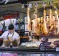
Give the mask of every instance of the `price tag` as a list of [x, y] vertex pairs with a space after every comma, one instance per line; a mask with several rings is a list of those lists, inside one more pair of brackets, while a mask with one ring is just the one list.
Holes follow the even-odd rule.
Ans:
[[59, 51], [59, 47], [56, 47], [56, 51]]

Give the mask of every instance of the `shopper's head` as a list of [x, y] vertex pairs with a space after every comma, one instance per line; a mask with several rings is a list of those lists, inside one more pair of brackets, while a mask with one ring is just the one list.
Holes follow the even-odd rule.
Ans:
[[14, 30], [14, 25], [13, 24], [9, 24], [8, 28], [10, 33], [12, 33]]
[[48, 38], [44, 37], [42, 37], [41, 42], [47, 42], [48, 40]]

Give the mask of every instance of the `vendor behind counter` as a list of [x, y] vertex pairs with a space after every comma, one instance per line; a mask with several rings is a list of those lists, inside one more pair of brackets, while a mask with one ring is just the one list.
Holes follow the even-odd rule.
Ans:
[[[1, 38], [3, 38], [3, 42], [5, 45], [5, 46], [9, 45], [10, 46], [12, 42], [16, 40], [16, 41], [18, 44], [16, 45], [19, 45], [20, 41], [20, 38], [18, 33], [14, 31], [14, 26], [15, 25], [11, 24], [8, 26], [8, 31], [5, 31], [0, 37]], [[15, 44], [15, 43], [14, 42], [14, 44]]]

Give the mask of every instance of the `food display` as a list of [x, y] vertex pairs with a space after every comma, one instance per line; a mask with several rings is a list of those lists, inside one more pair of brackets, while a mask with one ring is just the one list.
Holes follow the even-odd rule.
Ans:
[[[8, 39], [4, 39], [3, 42], [2, 46], [4, 47], [8, 47], [12, 46], [13, 47], [17, 47], [18, 45], [17, 41], [15, 40], [11, 40], [13, 39], [9, 37]], [[0, 39], [0, 41], [1, 41], [1, 40]]]
[[[42, 17], [38, 17], [38, 13], [37, 10], [38, 12], [38, 7], [39, 5], [36, 6], [36, 4], [32, 6], [34, 7], [33, 10], [34, 8], [34, 13], [32, 15], [34, 14], [33, 18], [34, 16], [34, 19], [28, 18], [28, 25], [29, 23], [28, 27], [29, 27], [28, 30], [30, 28], [29, 32], [30, 31], [32, 32], [32, 36], [33, 35], [36, 36], [34, 35], [39, 36], [59, 36], [59, 20], [58, 11], [56, 7], [57, 6], [52, 6], [51, 4], [48, 10], [46, 9], [46, 5], [43, 5], [43, 16]], [[28, 12], [27, 14], [27, 17], [30, 17], [30, 15], [28, 15], [30, 12], [29, 13], [28, 11], [30, 11], [28, 6], [27, 10], [28, 8], [27, 12]], [[48, 14], [46, 13], [49, 12]], [[29, 26], [30, 24], [31, 26]], [[32, 8], [30, 8], [30, 9], [31, 9]], [[52, 10], [52, 8], [53, 8], [53, 9]], [[54, 12], [53, 13], [53, 11], [54, 11]], [[49, 16], [46, 16], [47, 15]], [[52, 22], [53, 22], [53, 23], [52, 24]], [[31, 23], [32, 23], [33, 24], [31, 24]], [[32, 29], [31, 30], [31, 28], [32, 28]]]
[[4, 40], [4, 47], [9, 47], [10, 45], [10, 41], [8, 40]]
[[39, 47], [40, 43], [39, 41], [37, 42], [30, 42], [22, 43], [21, 46], [30, 47]]
[[17, 41], [15, 39], [13, 42], [12, 40], [12, 45], [13, 47], [17, 47], [18, 45]]
[[59, 48], [59, 40], [55, 40], [57, 41], [54, 41], [54, 45], [57, 47], [58, 46]]

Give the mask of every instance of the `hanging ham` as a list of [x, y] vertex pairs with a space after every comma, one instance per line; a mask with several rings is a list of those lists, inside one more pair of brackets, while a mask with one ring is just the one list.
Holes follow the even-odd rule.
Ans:
[[47, 35], [48, 33], [48, 31], [46, 21], [46, 11], [44, 7], [44, 16], [43, 20], [44, 18], [43, 29], [43, 33]]
[[27, 9], [27, 14], [28, 26], [28, 31], [31, 31], [31, 20], [29, 15], [30, 9], [29, 5]]

